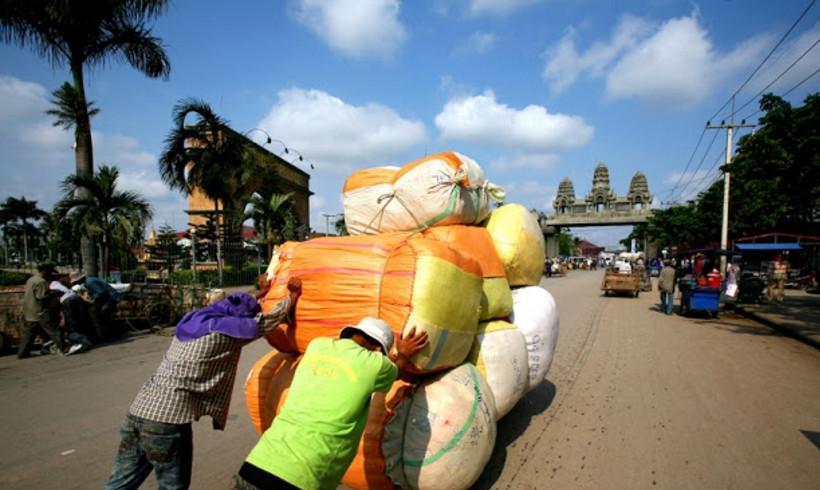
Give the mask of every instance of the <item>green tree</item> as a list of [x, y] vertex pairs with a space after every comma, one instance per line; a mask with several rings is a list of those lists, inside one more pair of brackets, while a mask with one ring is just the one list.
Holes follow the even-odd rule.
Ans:
[[346, 225], [345, 219], [342, 214], [336, 221], [334, 225], [338, 236], [345, 236], [349, 235]]
[[17, 224], [19, 227], [19, 232], [22, 237], [24, 263], [29, 264], [29, 239], [32, 235], [38, 233], [32, 222], [42, 219], [47, 213], [43, 210], [37, 207], [37, 201], [32, 201], [28, 200], [24, 197], [17, 198], [9, 196], [6, 200], [0, 207], [0, 212], [9, 224]]
[[140, 237], [147, 223], [152, 216], [152, 210], [148, 202], [136, 193], [117, 189], [119, 174], [117, 167], [104, 165], [90, 178], [80, 177], [75, 175], [67, 176], [62, 185], [64, 195], [55, 207], [55, 212], [62, 218], [73, 224], [75, 233], [92, 233], [94, 238], [101, 238], [103, 257], [103, 273], [106, 278], [110, 271], [109, 259], [112, 247], [129, 245], [135, 237]]
[[289, 240], [297, 239], [296, 229], [297, 223], [293, 208], [293, 193], [280, 194], [275, 192], [264, 195], [255, 193], [248, 202], [245, 213], [244, 218], [253, 220], [258, 240], [267, 245], [268, 256], [272, 256], [273, 247]]
[[[163, 0], [0, 0], [0, 38], [4, 42], [30, 48], [55, 67], [68, 66], [72, 76], [71, 109], [74, 119], [76, 176], [82, 178], [92, 178], [94, 170], [90, 118], [95, 112], [86, 101], [84, 74], [86, 68], [104, 65], [112, 59], [123, 60], [150, 78], [169, 77], [170, 63], [159, 38], [152, 35], [149, 23], [165, 11], [170, 2]], [[84, 270], [90, 274], [96, 274], [95, 243], [85, 240], [81, 246]]]

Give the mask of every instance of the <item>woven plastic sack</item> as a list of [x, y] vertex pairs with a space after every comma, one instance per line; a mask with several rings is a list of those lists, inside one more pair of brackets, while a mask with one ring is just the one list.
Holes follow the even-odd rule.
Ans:
[[407, 398], [396, 407], [396, 416], [386, 425], [383, 443], [387, 474], [395, 484], [403, 488], [430, 490], [459, 490], [469, 488], [481, 474], [492, 453], [496, 437], [496, 410], [492, 392], [474, 365], [467, 363], [422, 382], [412, 396]]
[[528, 385], [528, 355], [526, 341], [523, 335], [514, 324], [500, 320], [480, 323], [477, 336], [468, 360], [475, 365], [486, 381], [494, 396], [499, 419], [506, 415], [518, 402], [526, 392]]
[[382, 167], [355, 172], [345, 182], [343, 196], [346, 228], [351, 235], [374, 234], [388, 232], [421, 230], [428, 227], [452, 224], [478, 224], [488, 216], [490, 200], [501, 201], [504, 196], [503, 189], [486, 181], [482, 169], [474, 160], [455, 152], [445, 152], [422, 158], [404, 166], [397, 171], [391, 167]]
[[429, 333], [429, 344], [413, 357], [412, 361], [417, 372], [442, 370], [462, 363], [470, 351], [477, 327], [481, 293], [481, 267], [475, 259], [439, 241], [405, 233], [368, 236], [333, 237], [286, 244], [281, 247], [275, 277], [262, 305], [263, 311], [270, 311], [287, 293], [286, 283], [291, 275], [297, 275], [303, 282], [302, 293], [295, 310], [297, 349], [302, 352], [315, 337], [336, 337], [344, 325], [356, 324], [362, 318], [368, 316], [381, 318], [391, 326], [396, 336], [411, 328]]
[[452, 246], [475, 257], [481, 265], [483, 281], [482, 287], [481, 308], [479, 315], [480, 321], [508, 317], [512, 310], [512, 297], [504, 266], [497, 254], [494, 243], [485, 227], [458, 225], [431, 227], [423, 232], [425, 236], [447, 242]]
[[244, 386], [247, 412], [256, 431], [260, 436], [271, 424], [273, 419], [284, 401], [300, 358], [298, 355], [282, 353], [273, 350], [255, 362], [247, 377]]
[[[367, 422], [355, 457], [344, 476], [342, 482], [346, 486], [359, 490], [391, 490], [395, 488], [392, 482], [386, 474], [386, 466], [383, 448], [386, 424], [395, 418], [395, 407], [412, 393], [413, 385], [405, 381], [397, 380], [387, 394], [379, 393], [374, 393], [371, 400]], [[404, 426], [403, 419], [394, 423]]]
[[490, 216], [486, 226], [492, 238], [499, 256], [504, 265], [510, 286], [524, 286], [539, 285], [542, 276], [545, 260], [545, 244], [543, 234], [536, 216], [524, 207], [518, 204], [508, 204], [495, 209]]
[[513, 294], [514, 305], [511, 319], [517, 326], [526, 339], [528, 355], [529, 374], [528, 391], [540, 384], [549, 370], [554, 354], [559, 332], [559, 313], [557, 305], [552, 295], [541, 287], [533, 286], [514, 289]]

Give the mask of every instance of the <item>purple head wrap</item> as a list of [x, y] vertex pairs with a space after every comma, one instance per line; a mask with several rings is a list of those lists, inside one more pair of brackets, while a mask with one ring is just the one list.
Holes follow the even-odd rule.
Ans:
[[260, 311], [260, 306], [254, 297], [244, 292], [231, 293], [225, 300], [218, 301], [199, 310], [188, 312], [177, 325], [175, 332], [176, 337], [183, 342], [194, 340], [210, 333], [216, 332], [238, 339], [252, 339], [258, 337], [258, 325], [255, 317]]

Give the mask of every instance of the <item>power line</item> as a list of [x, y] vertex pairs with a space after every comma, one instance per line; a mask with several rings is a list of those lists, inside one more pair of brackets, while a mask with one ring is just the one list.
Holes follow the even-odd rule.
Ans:
[[684, 170], [679, 177], [677, 182], [671, 190], [665, 192], [659, 195], [664, 195], [667, 193], [671, 196], [673, 196], [675, 191], [678, 187], [683, 179], [701, 143], [706, 132], [706, 128], [704, 127], [690, 156], [688, 160]]
[[681, 189], [678, 195], [678, 198], [682, 197], [694, 178], [695, 176], [702, 166], [717, 137], [717, 131], [711, 140], [700, 161], [698, 165], [691, 175], [685, 186]]
[[813, 6], [816, 2], [816, 0], [812, 0], [809, 4], [791, 26], [783, 35], [777, 43], [760, 63], [740, 86], [716, 112], [716, 113], [709, 118], [709, 120], [714, 119], [720, 114], [726, 106], [730, 104], [732, 100], [748, 83], [768, 60], [772, 55], [780, 46]]
[[[780, 96], [782, 99], [798, 88], [803, 84], [812, 78], [820, 72], [820, 66], [816, 70], [781, 95]], [[744, 117], [743, 120], [749, 119], [762, 111], [762, 109], [759, 109], [754, 112]]]
[[820, 43], [820, 36], [819, 38], [807, 49], [790, 65], [765, 87], [739, 107], [735, 109], [731, 116], [733, 116], [741, 110], [756, 100], [761, 95], [778, 81], [811, 51]]

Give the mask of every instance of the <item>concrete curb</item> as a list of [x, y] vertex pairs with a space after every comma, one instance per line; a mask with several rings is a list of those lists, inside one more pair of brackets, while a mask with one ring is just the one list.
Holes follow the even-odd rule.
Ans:
[[749, 311], [742, 307], [734, 303], [726, 303], [725, 306], [748, 318], [763, 324], [782, 333], [786, 336], [794, 338], [817, 349], [820, 349], [820, 342], [804, 335], [797, 329], [785, 326], [773, 321], [758, 314]]

